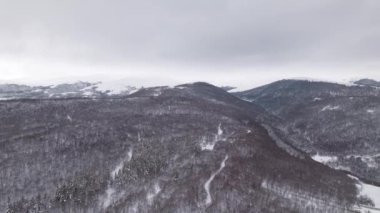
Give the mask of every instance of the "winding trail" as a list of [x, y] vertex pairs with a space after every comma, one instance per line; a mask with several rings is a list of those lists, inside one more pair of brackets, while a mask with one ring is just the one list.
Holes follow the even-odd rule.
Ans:
[[225, 165], [226, 162], [229, 157], [227, 154], [224, 159], [221, 163], [220, 167], [216, 172], [212, 173], [212, 174], [209, 179], [208, 179], [204, 185], [204, 188], [207, 194], [206, 200], [205, 201], [205, 205], [210, 205], [212, 203], [212, 199], [210, 191], [210, 186], [212, 182], [216, 176], [217, 175], [224, 169]]

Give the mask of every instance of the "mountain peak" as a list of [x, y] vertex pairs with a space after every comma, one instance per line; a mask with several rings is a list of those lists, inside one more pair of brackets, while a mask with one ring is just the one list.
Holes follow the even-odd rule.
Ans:
[[378, 81], [371, 79], [361, 79], [359, 80], [354, 82], [354, 84], [362, 86], [378, 87], [380, 87], [380, 81]]

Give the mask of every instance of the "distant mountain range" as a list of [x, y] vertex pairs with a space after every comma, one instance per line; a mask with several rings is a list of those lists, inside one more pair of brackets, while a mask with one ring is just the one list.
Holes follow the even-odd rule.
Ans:
[[124, 86], [117, 90], [108, 90], [100, 83], [79, 83], [44, 87], [35, 87], [16, 85], [0, 85], [0, 199], [0, 212], [7, 212], [270, 212], [347, 212], [372, 210], [380, 207], [374, 196], [378, 189], [375, 185], [379, 182], [380, 149], [379, 132], [380, 101], [379, 90], [363, 81], [356, 86], [350, 86], [321, 82], [285, 80], [243, 92], [228, 93], [231, 87], [220, 88], [206, 83], [197, 83], [166, 87], [137, 88]]
[[0, 100], [28, 99], [35, 99], [58, 98], [68, 98], [89, 97], [87, 98], [103, 97], [113, 95], [127, 95], [138, 90], [136, 87], [119, 85], [117, 88], [109, 87], [101, 82], [94, 83], [84, 82], [76, 82], [78, 83], [62, 84], [55, 85], [49, 86], [32, 86], [12, 84], [4, 84], [0, 85]]
[[367, 86], [376, 87], [380, 87], [380, 82], [378, 81], [377, 81], [370, 79], [360, 79], [362, 80], [355, 81], [354, 84], [358, 85]]

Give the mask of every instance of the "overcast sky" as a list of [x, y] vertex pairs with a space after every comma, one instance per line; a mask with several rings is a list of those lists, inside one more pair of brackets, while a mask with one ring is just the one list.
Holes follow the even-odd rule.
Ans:
[[320, 0], [316, 1], [294, 0], [115, 0], [0, 0], [0, 81], [40, 82], [59, 79], [96, 80], [111, 78], [150, 84], [171, 84], [195, 81], [206, 81], [220, 85], [233, 85], [246, 88], [282, 78], [316, 78], [324, 80], [338, 81], [364, 77], [380, 79], [380, 0]]

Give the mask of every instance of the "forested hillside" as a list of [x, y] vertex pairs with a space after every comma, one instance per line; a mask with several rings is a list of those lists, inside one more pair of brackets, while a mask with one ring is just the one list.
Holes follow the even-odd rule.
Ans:
[[279, 147], [261, 124], [264, 119], [275, 119], [259, 106], [241, 100], [219, 88], [202, 82], [174, 87], [161, 87], [142, 89], [128, 96], [111, 96], [95, 98], [80, 98], [30, 99], [0, 101], [0, 202], [0, 212], [190, 212], [333, 212], [349, 212], [358, 201], [355, 181], [342, 172], [337, 171], [309, 159], [293, 156]]
[[373, 182], [380, 183], [380, 91], [374, 80], [363, 79], [351, 85], [343, 85], [334, 83], [293, 80], [284, 80], [247, 91], [236, 93], [237, 96], [261, 106], [282, 121], [270, 124], [280, 130], [284, 140], [307, 153], [319, 161], [338, 169], [349, 171], [360, 177]]

